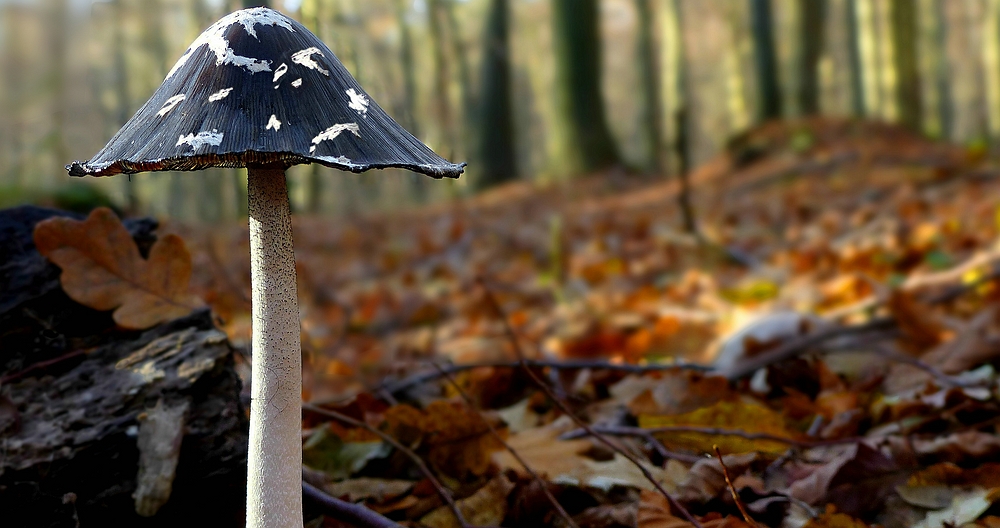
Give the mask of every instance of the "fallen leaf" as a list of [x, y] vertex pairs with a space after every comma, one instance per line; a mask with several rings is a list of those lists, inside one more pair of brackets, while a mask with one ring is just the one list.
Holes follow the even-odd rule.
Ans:
[[[665, 497], [657, 492], [644, 491], [640, 496], [635, 524], [636, 528], [690, 528], [695, 526], [683, 518], [674, 515], [670, 506]], [[720, 517], [716, 514], [711, 514], [699, 520], [702, 528], [748, 528], [749, 526], [742, 518], [735, 516]]]
[[190, 256], [181, 237], [170, 234], [163, 236], [152, 245], [148, 259], [143, 259], [134, 240], [113, 212], [106, 208], [97, 208], [83, 222], [58, 216], [38, 223], [33, 231], [37, 250], [62, 269], [60, 280], [63, 288], [73, 300], [97, 310], [114, 310], [113, 317], [118, 325], [131, 329], [143, 329], [186, 315], [204, 303], [188, 291], [192, 268]]
[[[587, 439], [559, 440], [558, 435], [564, 432], [557, 427], [550, 426], [525, 431], [512, 435], [507, 442], [533, 470], [554, 483], [608, 490], [617, 485], [641, 489], [654, 489], [652, 483], [643, 475], [642, 471], [617, 452], [611, 460], [599, 461], [583, 455], [592, 448], [592, 443]], [[531, 477], [517, 459], [506, 450], [495, 453], [493, 459], [500, 468], [513, 470], [521, 477], [526, 479]], [[646, 462], [642, 462], [646, 469], [669, 490], [675, 487], [665, 471]]]
[[824, 513], [815, 518], [808, 521], [803, 528], [868, 528], [867, 524], [846, 514], [837, 512], [834, 505], [828, 504]]
[[[788, 429], [781, 414], [760, 404], [741, 401], [721, 401], [712, 406], [679, 415], [639, 415], [639, 427], [652, 429], [660, 427], [687, 426], [718, 428], [735, 431], [749, 435], [759, 433], [794, 440], [801, 435]], [[711, 453], [716, 444], [724, 453], [760, 452], [778, 454], [785, 452], [789, 447], [788, 443], [773, 440], [744, 438], [738, 435], [715, 435], [696, 432], [665, 432], [656, 434], [667, 446], [694, 450], [706, 453]]]
[[952, 499], [950, 506], [946, 508], [929, 512], [923, 521], [917, 524], [914, 528], [938, 528], [944, 526], [962, 526], [977, 519], [991, 507], [993, 495], [989, 490], [982, 488], [958, 492]]
[[360, 477], [327, 484], [323, 487], [330, 496], [344, 499], [350, 502], [370, 501], [376, 504], [383, 504], [397, 499], [410, 491], [416, 483], [412, 481]]
[[453, 477], [462, 479], [469, 474], [476, 476], [484, 475], [489, 468], [492, 453], [504, 447], [493, 435], [486, 424], [487, 419], [502, 436], [507, 432], [495, 417], [485, 416], [462, 403], [437, 400], [429, 404], [424, 411], [407, 405], [397, 405], [385, 411], [387, 432], [403, 443], [427, 454], [427, 461], [434, 467]]
[[[728, 486], [722, 466], [717, 457], [698, 460], [680, 482], [678, 487], [677, 498], [682, 501], [704, 503], [728, 493]], [[755, 452], [723, 456], [726, 468], [733, 477], [738, 481], [742, 475], [759, 457]]]
[[346, 441], [339, 436], [331, 432], [327, 427], [317, 429], [303, 445], [303, 463], [310, 467], [323, 471], [336, 480], [345, 479], [359, 471], [372, 459], [387, 457], [391, 452], [391, 447], [381, 441], [357, 442]]
[[[506, 515], [508, 506], [507, 497], [514, 488], [514, 484], [509, 481], [503, 474], [492, 480], [472, 495], [455, 503], [459, 510], [471, 526], [499, 526]], [[421, 523], [432, 528], [460, 528], [458, 521], [450, 508], [443, 505], [420, 519]]]

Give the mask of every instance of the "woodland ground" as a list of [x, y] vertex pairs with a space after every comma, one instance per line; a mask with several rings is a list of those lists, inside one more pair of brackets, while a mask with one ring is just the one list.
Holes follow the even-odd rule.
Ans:
[[[360, 503], [397, 520], [432, 526], [457, 526], [455, 507], [470, 525], [611, 527], [739, 526], [755, 522], [769, 526], [1000, 526], [1000, 436], [1000, 403], [995, 367], [1000, 357], [1000, 244], [1000, 174], [985, 149], [933, 143], [892, 126], [848, 121], [817, 120], [767, 125], [734, 142], [729, 152], [691, 174], [698, 220], [706, 245], [679, 230], [675, 180], [600, 174], [546, 186], [520, 182], [465, 201], [392, 214], [348, 219], [297, 217], [294, 224], [305, 359], [305, 459], [312, 481], [333, 495]], [[169, 226], [186, 240], [194, 260], [193, 288], [211, 305], [236, 344], [249, 340], [249, 270], [246, 225], [213, 228]], [[558, 366], [518, 368], [519, 356], [543, 362], [587, 362], [588, 368]], [[453, 489], [457, 504], [446, 506], [439, 486]], [[732, 484], [727, 486], [715, 447], [722, 453]], [[500, 364], [472, 369], [448, 367], [468, 363]], [[715, 366], [708, 373], [690, 364]]]

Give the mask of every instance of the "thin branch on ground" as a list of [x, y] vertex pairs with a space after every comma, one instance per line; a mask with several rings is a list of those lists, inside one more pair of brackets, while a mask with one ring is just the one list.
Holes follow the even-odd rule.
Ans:
[[[525, 470], [540, 487], [543, 493], [556, 511], [569, 527], [574, 528], [580, 528], [553, 495], [546, 484], [537, 473], [527, 463], [514, 448], [507, 443], [488, 419], [477, 413], [481, 420], [487, 427], [492, 436], [503, 445], [506, 450], [520, 463]], [[442, 374], [449, 383], [457, 392], [469, 408], [475, 410], [474, 404], [468, 395], [454, 379], [451, 374], [446, 373], [440, 365], [435, 364], [442, 372]]]
[[759, 524], [750, 516], [734, 485], [728, 469], [725, 463], [721, 452], [717, 444], [714, 449], [720, 463], [726, 483], [731, 495], [746, 523], [755, 528], [759, 528]]
[[927, 363], [919, 359], [893, 349], [887, 345], [879, 344], [867, 351], [884, 357], [889, 360], [910, 365], [927, 373], [944, 386], [953, 387], [971, 387], [987, 385], [991, 383], [989, 380], [965, 381], [958, 377], [949, 375]]
[[680, 512], [685, 519], [697, 528], [702, 528], [700, 522], [663, 487], [643, 464], [630, 453], [616, 445], [606, 437], [598, 433], [588, 424], [569, 409], [568, 405], [556, 396], [550, 387], [535, 373], [527, 362], [518, 338], [505, 313], [493, 294], [481, 277], [478, 282], [484, 293], [485, 299], [502, 323], [508, 338], [525, 371], [533, 381], [559, 409], [580, 427], [590, 433], [594, 438], [607, 447], [623, 456], [639, 469], [643, 474], [666, 499], [673, 509]]
[[466, 371], [481, 368], [522, 368], [525, 364], [533, 368], [546, 368], [562, 370], [581, 370], [585, 369], [618, 371], [636, 374], [665, 371], [675, 369], [685, 369], [703, 371], [711, 371], [711, 366], [689, 363], [667, 364], [658, 363], [654, 364], [642, 364], [612, 363], [608, 361], [594, 360], [573, 360], [567, 361], [526, 359], [522, 361], [498, 361], [457, 364], [452, 364], [445, 366], [439, 365], [440, 369], [421, 372], [398, 381], [384, 384], [372, 391], [374, 393], [385, 391], [393, 395], [397, 395], [412, 388], [440, 378], [445, 374], [455, 374]]
[[962, 279], [968, 273], [982, 267], [989, 267], [990, 271], [978, 280], [988, 279], [987, 277], [1000, 273], [1000, 249], [994, 248], [983, 252], [979, 252], [961, 263], [944, 271], [911, 276], [904, 281], [901, 288], [908, 291], [944, 286], [958, 287], [964, 290], [967, 286]]
[[[630, 436], [646, 438], [651, 435], [667, 433], [690, 433], [717, 436], [729, 436], [752, 440], [772, 441], [800, 448], [809, 448], [856, 443], [864, 440], [857, 437], [838, 439], [801, 440], [765, 433], [753, 433], [740, 430], [695, 426], [667, 426], [651, 428], [647, 428], [624, 426], [591, 426], [591, 430], [603, 434], [615, 436]], [[573, 439], [587, 436], [591, 432], [581, 428], [566, 433], [560, 436], [561, 439]]]
[[362, 505], [341, 500], [326, 493], [322, 490], [304, 481], [302, 482], [303, 496], [321, 509], [323, 514], [336, 520], [350, 523], [363, 528], [403, 528], [401, 525]]
[[325, 416], [356, 427], [364, 429], [379, 437], [384, 441], [391, 445], [410, 459], [430, 482], [438, 494], [451, 510], [462, 527], [466, 528], [470, 527], [459, 509], [450, 492], [436, 477], [420, 456], [388, 434], [362, 421], [336, 411], [322, 408], [313, 404], [303, 403], [302, 408], [311, 412]]
[[[694, 463], [702, 459], [700, 456], [676, 452], [667, 449], [665, 445], [650, 432], [646, 432], [636, 431], [635, 436], [644, 440], [651, 445], [653, 449], [665, 460], [670, 459], [676, 460], [687, 463]], [[579, 431], [581, 437], [586, 434], [586, 430], [581, 429], [568, 433], [572, 434]], [[593, 426], [597, 432], [602, 432], [600, 426]], [[564, 439], [567, 435], [562, 435]]]
[[897, 321], [890, 317], [880, 317], [863, 324], [851, 326], [838, 326], [788, 341], [774, 349], [760, 355], [737, 364], [731, 369], [721, 373], [731, 380], [737, 380], [752, 374], [757, 370], [794, 357], [814, 349], [831, 340], [842, 337], [870, 334], [883, 334], [894, 329]]

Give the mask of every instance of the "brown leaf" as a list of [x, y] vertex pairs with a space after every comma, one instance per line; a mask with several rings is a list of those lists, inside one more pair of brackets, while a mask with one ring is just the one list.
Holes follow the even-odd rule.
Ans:
[[918, 301], [913, 294], [900, 290], [894, 290], [888, 302], [888, 307], [897, 321], [903, 334], [902, 344], [914, 353], [919, 354], [932, 347], [946, 340], [949, 335], [947, 329], [940, 321], [939, 317], [933, 313], [931, 307]]
[[[621, 454], [616, 453], [611, 460], [599, 461], [586, 457], [585, 453], [591, 449], [593, 444], [588, 439], [558, 440], [561, 429], [551, 426], [531, 429], [512, 435], [507, 444], [519, 454], [521, 459], [537, 473], [548, 480], [558, 483], [608, 490], [614, 486], [623, 486], [641, 489], [655, 489], [639, 469]], [[507, 451], [500, 451], [494, 454], [494, 460], [503, 470], [513, 470], [523, 479], [531, 478], [520, 462]], [[644, 463], [646, 469], [669, 490], [675, 486], [667, 472], [650, 464]]]
[[[514, 488], [514, 484], [509, 481], [503, 474], [492, 480], [474, 494], [457, 502], [458, 509], [472, 526], [499, 526], [506, 515], [508, 506], [507, 497]], [[447, 506], [442, 506], [425, 516], [420, 520], [422, 524], [434, 528], [451, 528], [460, 526], [452, 511]]]
[[867, 528], [868, 525], [848, 515], [841, 513], [837, 513], [834, 505], [827, 505], [826, 511], [818, 517], [807, 522], [804, 528]]
[[418, 450], [427, 454], [427, 460], [436, 468], [453, 477], [461, 479], [469, 475], [482, 476], [489, 469], [493, 452], [503, 447], [490, 431], [484, 420], [489, 420], [496, 430], [503, 436], [506, 432], [495, 417], [484, 416], [462, 403], [443, 401], [433, 401], [424, 411], [405, 405], [398, 405], [388, 409], [385, 413], [388, 432], [403, 443], [413, 446], [419, 446]]
[[83, 221], [57, 217], [40, 222], [35, 226], [34, 239], [38, 251], [62, 269], [61, 284], [66, 293], [77, 302], [98, 310], [114, 310], [113, 317], [116, 323], [124, 328], [142, 329], [186, 315], [203, 303], [187, 290], [192, 270], [191, 259], [182, 239], [175, 235], [162, 236], [151, 248], [148, 259], [143, 259], [135, 242], [113, 212], [105, 208], [97, 208]]
[[[659, 492], [643, 491], [640, 496], [635, 526], [639, 528], [690, 528], [694, 525], [682, 518], [675, 515], [666, 499]], [[744, 520], [736, 516], [723, 517], [713, 513], [699, 520], [702, 528], [745, 528], [749, 526]]]

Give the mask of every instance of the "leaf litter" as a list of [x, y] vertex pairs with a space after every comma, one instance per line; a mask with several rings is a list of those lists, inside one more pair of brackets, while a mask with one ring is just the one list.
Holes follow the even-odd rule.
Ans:
[[[701, 236], [682, 233], [674, 202], [677, 184], [592, 176], [564, 185], [513, 184], [464, 201], [411, 211], [367, 214], [341, 221], [297, 216], [295, 226], [303, 331], [306, 460], [326, 478], [325, 490], [411, 526], [456, 526], [455, 507], [469, 524], [481, 526], [681, 527], [706, 526], [860, 527], [865, 526], [998, 526], [998, 489], [991, 467], [1000, 459], [997, 367], [1000, 356], [1000, 181], [997, 167], [977, 153], [920, 138], [893, 126], [861, 122], [817, 119], [764, 125], [732, 143], [730, 152], [692, 172]], [[235, 343], [249, 340], [249, 285], [245, 226], [198, 232], [177, 226], [192, 246], [193, 287], [218, 313]], [[359, 425], [384, 433], [424, 461], [431, 480], [411, 458]], [[552, 402], [518, 363], [519, 348], [556, 399]], [[600, 442], [569, 420], [564, 407], [609, 442]], [[449, 507], [430, 483], [439, 480], [455, 499]], [[542, 480], [535, 480], [502, 444], [513, 448]], [[338, 421], [308, 408], [335, 410], [353, 421]], [[498, 301], [503, 320], [490, 308], [490, 295]], [[553, 498], [569, 514], [569, 522], [552, 505]]]

